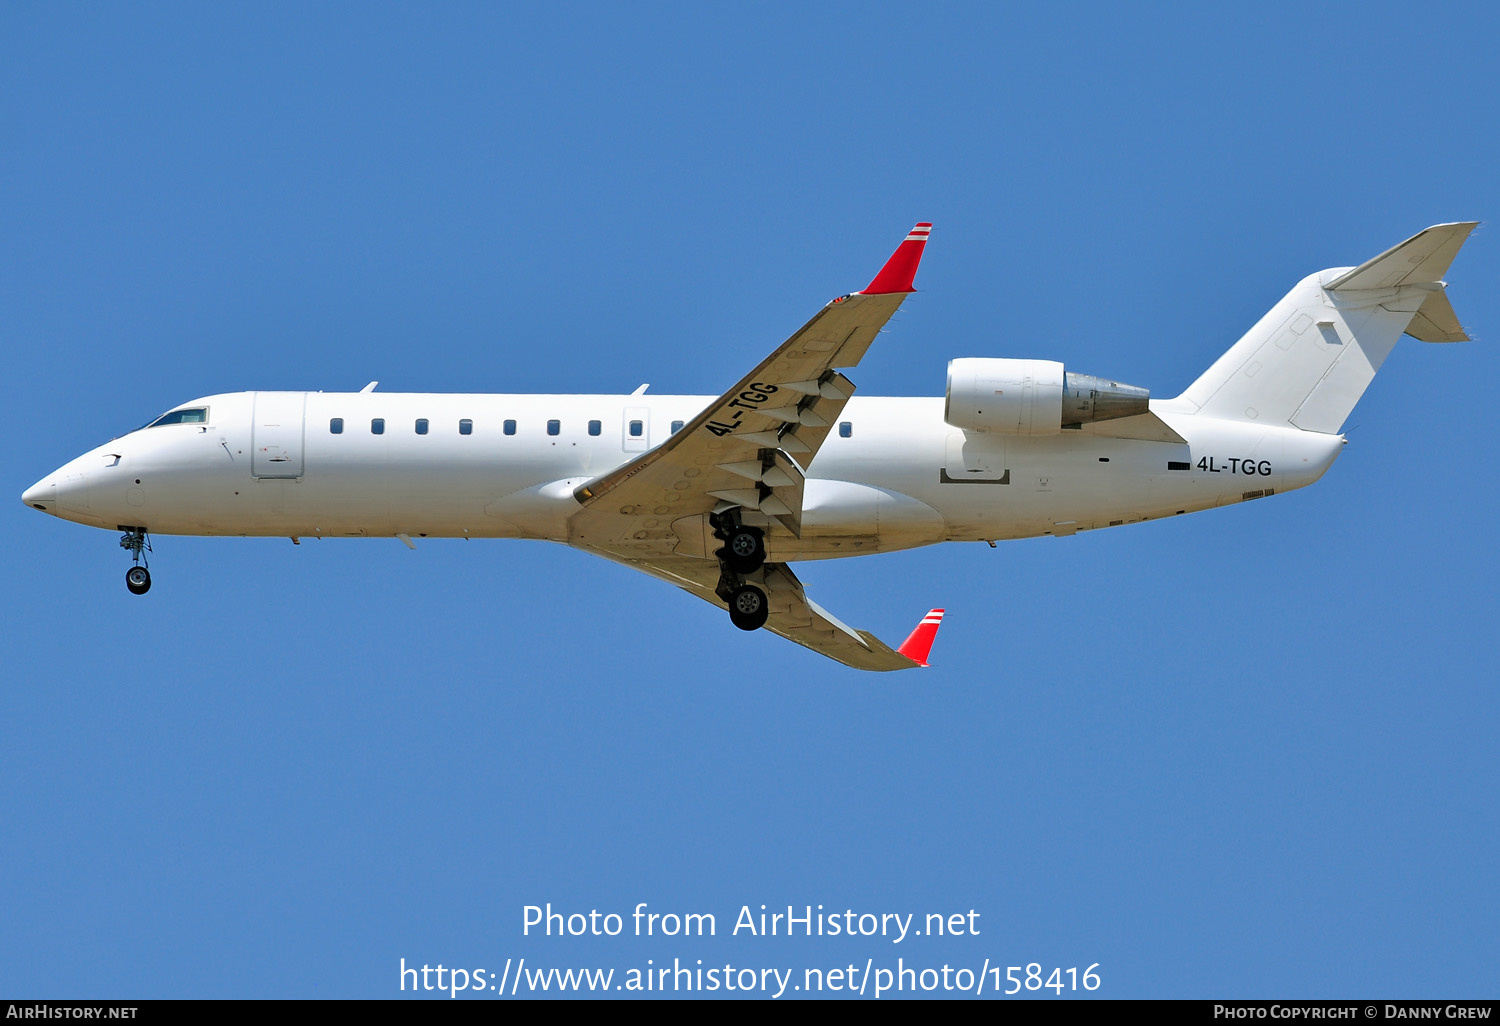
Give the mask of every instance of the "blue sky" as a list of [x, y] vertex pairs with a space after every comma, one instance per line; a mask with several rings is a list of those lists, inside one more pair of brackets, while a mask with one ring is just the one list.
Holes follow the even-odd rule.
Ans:
[[[554, 545], [507, 543], [158, 539], [151, 595], [128, 596], [114, 536], [0, 504], [12, 552], [0, 624], [0, 996], [397, 996], [399, 961], [500, 970], [509, 957], [540, 967], [765, 966], [1099, 966], [1104, 997], [1493, 996], [1498, 988], [1495, 615], [1490, 384], [1497, 379], [1500, 247], [1481, 229], [1449, 272], [1453, 305], [1481, 342], [1453, 347], [1401, 343], [1349, 422], [1351, 443], [1323, 483], [1273, 500], [1067, 539], [964, 545], [800, 567], [816, 599], [843, 618], [897, 642], [929, 605], [950, 609], [927, 671], [871, 677], [726, 623], [723, 613], [636, 573]], [[1360, 262], [1433, 222], [1496, 217], [1496, 16], [1488, 5], [1152, 6], [865, 5], [782, 6], [7, 5], [0, 12], [0, 329], [10, 377], [3, 478], [14, 495], [68, 458], [195, 395], [254, 388], [529, 391], [718, 393], [833, 296], [862, 286], [915, 220], [937, 224], [914, 296], [853, 376], [864, 394], [939, 394], [952, 356], [1036, 357], [1176, 395], [1305, 273]], [[737, 911], [763, 904], [883, 913], [980, 912], [978, 937], [887, 939], [728, 937]], [[523, 905], [715, 913], [720, 935], [704, 939], [522, 937]]]

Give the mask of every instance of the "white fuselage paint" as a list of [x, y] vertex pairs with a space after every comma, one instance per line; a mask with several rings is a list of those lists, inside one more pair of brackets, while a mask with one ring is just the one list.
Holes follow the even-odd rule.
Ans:
[[[568, 541], [568, 517], [579, 509], [572, 489], [667, 439], [674, 421], [688, 422], [715, 397], [354, 393], [223, 393], [184, 405], [208, 407], [207, 421], [138, 429], [69, 462], [26, 493], [25, 501], [70, 520], [103, 528], [142, 527], [154, 534], [319, 537], [509, 537]], [[1193, 416], [1167, 401], [1151, 407], [1187, 444], [1108, 437], [1073, 430], [1039, 437], [960, 432], [943, 422], [944, 398], [855, 397], [842, 411], [852, 436], [832, 431], [808, 469], [801, 540], [774, 529], [767, 540], [772, 560], [814, 559], [896, 550], [943, 541], [994, 540], [1073, 532], [1200, 510], [1311, 484], [1325, 472], [1340, 451], [1342, 436]], [[272, 435], [253, 426], [257, 394], [271, 407], [306, 410], [300, 430], [286, 422], [278, 427], [280, 444], [301, 453], [255, 452]], [[298, 477], [258, 477], [288, 466]], [[332, 418], [343, 418], [343, 433], [330, 432]], [[642, 420], [642, 435], [630, 435], [630, 421]], [[416, 434], [418, 417], [428, 420], [428, 433]], [[460, 434], [460, 420], [472, 421], [472, 434]], [[370, 430], [375, 418], [384, 419], [384, 434]], [[589, 435], [589, 421], [600, 421], [600, 434]]]

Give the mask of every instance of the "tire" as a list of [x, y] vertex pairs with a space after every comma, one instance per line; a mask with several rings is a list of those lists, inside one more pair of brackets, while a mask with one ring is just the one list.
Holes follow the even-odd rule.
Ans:
[[723, 550], [725, 560], [735, 573], [744, 574], [752, 573], [764, 564], [766, 555], [763, 532], [756, 527], [742, 527], [728, 533]]
[[143, 595], [150, 589], [151, 581], [149, 570], [144, 567], [134, 566], [125, 572], [127, 589], [134, 595]]
[[765, 592], [753, 585], [743, 585], [734, 590], [729, 599], [728, 606], [732, 623], [741, 630], [752, 631], [759, 629], [766, 623], [769, 615], [769, 605]]

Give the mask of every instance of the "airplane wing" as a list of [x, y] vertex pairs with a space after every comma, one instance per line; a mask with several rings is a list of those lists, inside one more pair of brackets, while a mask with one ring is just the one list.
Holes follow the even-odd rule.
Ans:
[[[764, 567], [763, 587], [770, 601], [770, 614], [764, 629], [851, 667], [864, 670], [885, 671], [924, 667], [944, 611], [936, 609], [927, 614], [900, 649], [892, 649], [869, 632], [849, 627], [806, 597], [802, 583], [786, 564], [768, 563]], [[715, 560], [675, 557], [650, 561], [617, 560], [674, 585], [719, 607], [723, 605], [716, 591], [721, 571]]]
[[[756, 367], [677, 433], [631, 462], [576, 489], [575, 498], [588, 509], [666, 505], [672, 513], [706, 511], [723, 501], [793, 519], [786, 525], [800, 534], [800, 499], [795, 510], [785, 499], [762, 508], [758, 501], [744, 501], [763, 481], [761, 450], [782, 450], [804, 467], [812, 460], [855, 387], [838, 369], [856, 365], [881, 329], [910, 292], [931, 225], [917, 224], [865, 290], [834, 299]], [[621, 541], [634, 536], [630, 525], [621, 524]]]
[[[710, 514], [737, 509], [746, 522], [800, 536], [804, 473], [856, 388], [839, 370], [857, 364], [882, 328], [909, 293], [932, 225], [918, 223], [865, 290], [834, 299], [757, 366], [666, 441], [619, 468], [580, 485], [573, 493], [582, 508], [569, 519], [569, 543], [671, 582], [717, 605], [724, 606], [724, 571], [715, 555]], [[896, 669], [924, 665], [889, 648], [870, 634], [849, 628], [806, 598], [801, 583], [784, 563], [766, 563], [753, 573], [753, 582], [771, 600], [766, 629], [847, 664], [866, 669]]]

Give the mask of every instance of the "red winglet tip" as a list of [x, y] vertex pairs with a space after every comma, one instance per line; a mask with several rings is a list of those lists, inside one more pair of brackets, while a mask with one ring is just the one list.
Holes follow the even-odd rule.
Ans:
[[939, 607], [929, 611], [907, 639], [896, 651], [924, 668], [929, 666], [927, 660], [945, 611]]
[[931, 223], [923, 222], [916, 224], [863, 293], [872, 294], [906, 293], [913, 291], [914, 278], [927, 240], [932, 227]]

